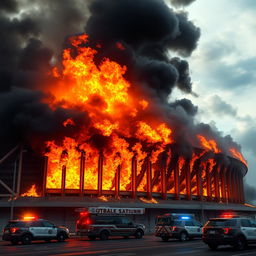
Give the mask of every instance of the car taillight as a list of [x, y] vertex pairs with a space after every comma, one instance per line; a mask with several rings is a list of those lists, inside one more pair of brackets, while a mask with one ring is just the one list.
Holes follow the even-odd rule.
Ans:
[[91, 224], [91, 220], [90, 219], [86, 219], [84, 222], [84, 224], [88, 225]]
[[223, 228], [223, 230], [224, 234], [228, 234], [231, 229], [232, 228]]
[[175, 227], [174, 225], [172, 228], [172, 231], [176, 231], [177, 229], [176, 225]]
[[10, 228], [9, 231], [10, 229], [10, 233], [15, 233], [20, 229], [18, 228]]

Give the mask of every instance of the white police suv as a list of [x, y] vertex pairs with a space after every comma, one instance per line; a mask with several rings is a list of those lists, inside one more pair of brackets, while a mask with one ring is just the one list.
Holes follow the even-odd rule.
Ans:
[[61, 226], [56, 226], [52, 223], [46, 220], [42, 219], [37, 219], [34, 217], [26, 217], [21, 220], [12, 220], [8, 223], [4, 229], [2, 239], [5, 241], [9, 241], [14, 245], [20, 242], [23, 244], [30, 244], [32, 240], [44, 240], [48, 242], [52, 240], [56, 240], [62, 242], [69, 237], [69, 231], [67, 227]]

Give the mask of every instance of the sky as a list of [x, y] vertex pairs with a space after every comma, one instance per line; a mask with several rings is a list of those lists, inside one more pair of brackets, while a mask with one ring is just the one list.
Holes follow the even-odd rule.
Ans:
[[242, 152], [247, 160], [249, 165], [249, 171], [245, 179], [248, 184], [255, 187], [256, 181], [256, 111], [256, 103], [255, 99], [256, 93], [256, 53], [255, 49], [256, 33], [256, 21], [255, 17], [256, 11], [256, 1], [252, 0], [238, 0], [234, 1], [226, 0], [197, 0], [182, 10], [188, 11], [189, 18], [201, 29], [201, 35], [197, 48], [188, 59], [190, 66], [190, 70], [193, 83], [193, 90], [198, 96], [187, 95], [177, 90], [172, 94], [171, 99], [188, 98], [199, 107], [198, 120], [213, 125], [225, 135], [229, 134], [242, 146]]

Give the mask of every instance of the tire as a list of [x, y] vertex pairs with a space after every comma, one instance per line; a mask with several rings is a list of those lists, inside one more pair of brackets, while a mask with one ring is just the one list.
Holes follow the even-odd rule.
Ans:
[[92, 241], [96, 240], [96, 236], [88, 236], [88, 238], [91, 242]]
[[109, 233], [106, 231], [102, 231], [100, 234], [100, 240], [108, 240], [109, 236]]
[[217, 250], [218, 246], [217, 244], [208, 244], [208, 247], [212, 250]]
[[18, 240], [14, 239], [15, 240], [11, 240], [11, 244], [14, 245], [16, 245], [20, 242]]
[[27, 245], [31, 244], [32, 237], [30, 236], [32, 235], [27, 234], [23, 236], [22, 235], [21, 241], [23, 245]]
[[64, 242], [66, 238], [66, 235], [62, 232], [58, 234], [57, 237], [57, 241], [60, 242]]
[[162, 239], [162, 241], [167, 242], [169, 239], [169, 237], [161, 237]]
[[187, 232], [184, 232], [184, 231], [180, 233], [179, 241], [180, 240], [182, 242], [184, 242], [188, 240], [189, 238]]
[[239, 250], [239, 251], [243, 250], [247, 247], [247, 243], [246, 239], [242, 236], [241, 236], [237, 237], [237, 238], [234, 245], [233, 244], [234, 249]]
[[135, 233], [135, 238], [137, 239], [141, 239], [143, 236], [143, 232], [141, 230], [137, 230]]

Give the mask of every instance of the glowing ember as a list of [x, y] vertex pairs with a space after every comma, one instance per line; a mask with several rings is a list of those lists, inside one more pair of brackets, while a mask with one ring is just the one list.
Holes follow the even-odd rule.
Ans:
[[75, 126], [75, 124], [73, 120], [69, 118], [68, 120], [67, 118], [67, 120], [63, 122], [63, 125], [66, 127], [70, 125], [71, 126]]
[[242, 162], [247, 166], [248, 166], [247, 162], [244, 158], [243, 155], [234, 148], [230, 148], [229, 151], [231, 152], [232, 156], [238, 159]]
[[39, 197], [41, 196], [37, 193], [36, 189], [36, 185], [34, 184], [33, 184], [30, 189], [26, 192], [20, 195], [23, 197]]
[[147, 199], [143, 197], [141, 197], [140, 200], [145, 203], [159, 204], [157, 203], [159, 203], [156, 199], [152, 198], [153, 199]]
[[105, 196], [103, 195], [97, 198], [101, 200], [102, 201], [106, 201], [104, 202], [108, 201], [108, 198]]

